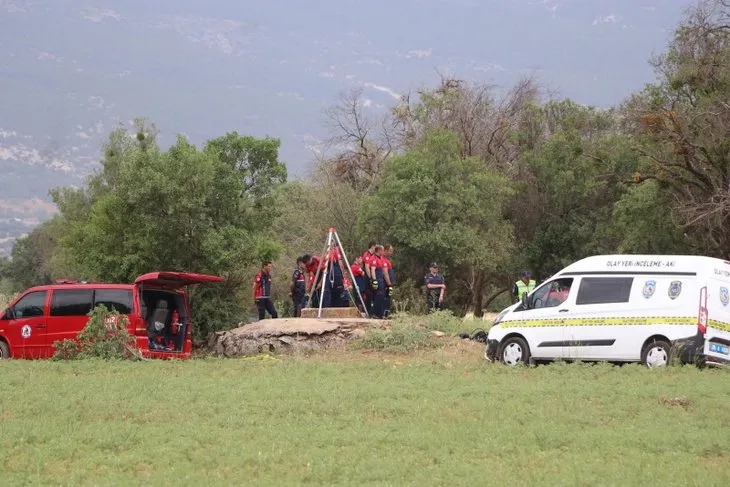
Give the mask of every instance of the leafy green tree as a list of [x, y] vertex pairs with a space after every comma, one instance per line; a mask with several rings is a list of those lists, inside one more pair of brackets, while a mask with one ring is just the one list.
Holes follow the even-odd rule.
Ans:
[[662, 197], [662, 201], [671, 201], [672, 218], [686, 235], [693, 251], [727, 259], [730, 246], [730, 3], [722, 0], [703, 0], [690, 9], [678, 27], [667, 52], [652, 61], [660, 80], [631, 98], [625, 105], [625, 129], [634, 135], [635, 148], [642, 156], [642, 164], [636, 167], [635, 182], [641, 184], [654, 180], [662, 184], [645, 192], [667, 191], [670, 197]]
[[212, 330], [237, 324], [249, 300], [240, 298], [239, 291], [245, 291], [251, 277], [246, 275], [247, 267], [261, 259], [277, 255], [281, 250], [267, 227], [266, 213], [260, 205], [274, 192], [274, 186], [286, 178], [285, 168], [270, 151], [278, 149], [278, 141], [265, 140], [258, 145], [256, 140], [231, 134], [211, 142], [202, 152], [182, 137], [165, 152], [155, 142], [153, 132], [141, 126], [133, 140], [122, 130], [112, 133], [106, 148], [101, 170], [91, 177], [88, 186], [79, 190], [57, 190], [52, 194], [68, 226], [68, 232], [61, 240], [64, 256], [76, 266], [78, 272], [88, 278], [110, 282], [129, 282], [142, 273], [158, 270], [173, 270], [223, 275], [227, 282], [216, 286], [205, 285], [195, 290], [194, 316], [199, 338]]
[[[381, 182], [373, 194], [364, 198], [360, 211], [360, 221], [364, 234], [372, 235], [383, 242], [389, 242], [397, 248], [396, 259], [406, 275], [414, 278], [420, 283], [429, 261], [435, 260], [454, 276], [451, 294], [454, 304], [473, 308], [477, 313], [481, 313], [486, 274], [508, 259], [513, 246], [512, 226], [501, 217], [508, 199], [513, 194], [509, 180], [498, 172], [488, 169], [478, 158], [462, 157], [462, 145], [454, 132], [438, 130], [426, 135], [418, 145], [404, 154], [386, 161]], [[460, 299], [457, 289], [460, 285], [465, 292]], [[468, 277], [462, 281], [457, 275]]]
[[21, 291], [29, 287], [51, 283], [53, 279], [67, 277], [62, 274], [68, 271], [63, 265], [57, 253], [59, 242], [65, 231], [64, 224], [61, 218], [57, 216], [33, 229], [29, 234], [18, 239], [13, 247], [11, 254], [11, 260], [4, 264], [3, 274], [11, 283], [14, 291]]

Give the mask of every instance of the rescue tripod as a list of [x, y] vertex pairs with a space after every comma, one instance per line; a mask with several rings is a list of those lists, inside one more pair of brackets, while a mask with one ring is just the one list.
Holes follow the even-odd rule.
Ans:
[[[354, 276], [347, 257], [337, 232], [335, 228], [329, 228], [327, 239], [325, 244], [325, 248], [322, 254], [325, 264], [322, 279], [322, 285], [319, 294], [318, 319], [321, 318], [324, 295], [324, 287], [327, 283], [328, 270], [333, 273], [334, 271], [334, 265], [341, 265], [343, 257], [345, 262], [345, 267], [351, 280], [352, 288], [345, 286], [349, 295], [353, 302], [355, 302], [351, 289], [354, 289], [357, 296], [362, 306], [361, 316], [369, 317], [366, 306]], [[313, 287], [317, 285], [320, 274], [322, 270], [321, 264], [317, 269], [313, 283]], [[336, 247], [340, 253], [339, 257], [336, 261], [332, 259], [332, 251]], [[306, 308], [310, 307], [314, 288], [306, 304]]]

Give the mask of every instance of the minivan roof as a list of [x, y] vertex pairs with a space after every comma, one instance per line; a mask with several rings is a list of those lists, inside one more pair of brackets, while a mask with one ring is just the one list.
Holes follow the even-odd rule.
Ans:
[[612, 254], [610, 255], [596, 255], [579, 260], [560, 271], [556, 276], [565, 275], [577, 275], [588, 274], [597, 275], [626, 274], [692, 276], [703, 274], [708, 276], [725, 274], [730, 278], [730, 261], [705, 256], [679, 255], [621, 254]]

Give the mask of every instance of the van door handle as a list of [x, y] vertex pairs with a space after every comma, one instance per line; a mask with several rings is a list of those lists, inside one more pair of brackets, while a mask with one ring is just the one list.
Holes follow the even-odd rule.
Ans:
[[570, 310], [566, 309], [563, 309], [559, 310], [559, 312], [567, 312]]
[[34, 326], [37, 328], [46, 328], [46, 325], [44, 324], [38, 324]]

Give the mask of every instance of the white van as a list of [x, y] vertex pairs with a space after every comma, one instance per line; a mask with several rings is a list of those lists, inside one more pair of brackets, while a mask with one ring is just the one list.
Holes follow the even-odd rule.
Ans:
[[499, 360], [511, 366], [534, 361], [571, 360], [623, 362], [640, 362], [650, 367], [664, 367], [675, 355], [682, 363], [730, 360], [730, 311], [729, 307], [730, 262], [702, 256], [604, 255], [588, 257], [572, 264], [550, 278], [517, 303], [500, 312], [489, 331], [485, 358], [491, 361]]

